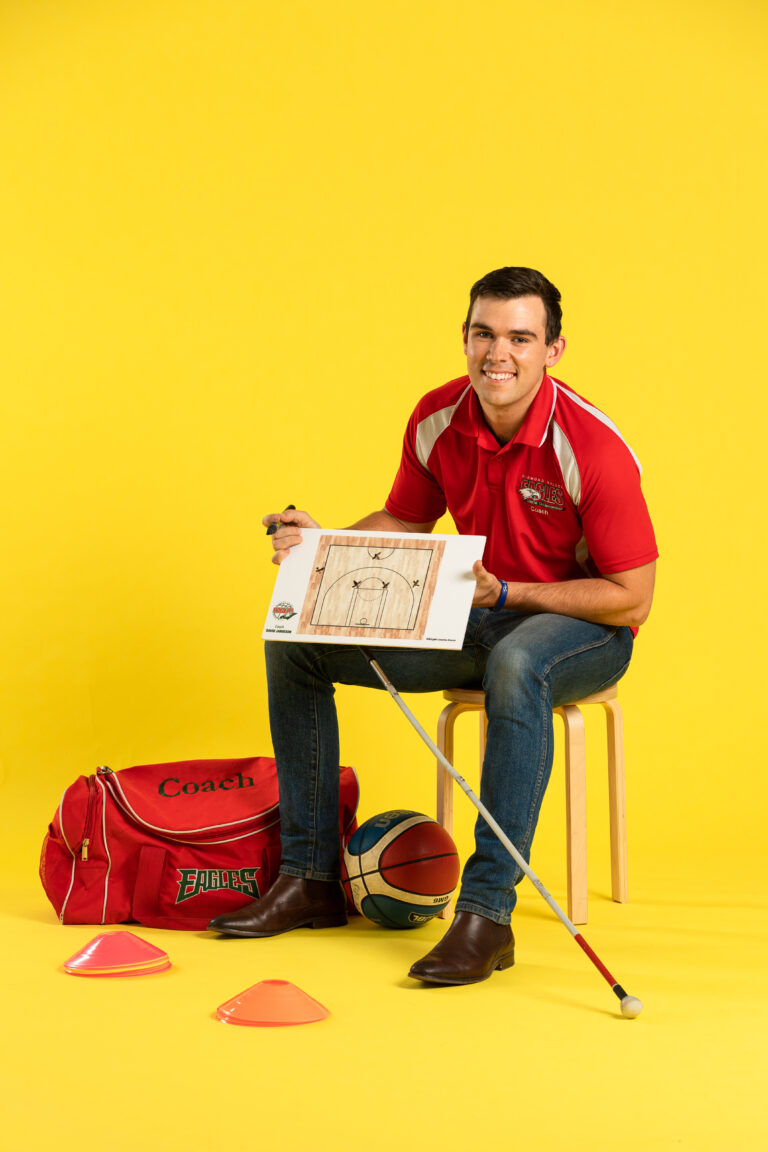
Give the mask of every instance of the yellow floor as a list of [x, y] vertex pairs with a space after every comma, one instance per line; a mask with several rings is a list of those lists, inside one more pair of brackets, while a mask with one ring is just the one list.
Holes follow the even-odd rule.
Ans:
[[[31, 882], [2, 893], [2, 941], [4, 1130], [20, 1149], [294, 1149], [354, 1146], [372, 1150], [519, 1148], [694, 1149], [699, 1152], [766, 1147], [766, 962], [765, 901], [756, 879], [751, 892], [723, 870], [717, 889], [700, 890], [693, 876], [671, 883], [661, 875], [636, 878], [630, 905], [616, 906], [601, 892], [591, 892], [587, 939], [619, 981], [646, 1004], [638, 1020], [622, 1019], [616, 997], [526, 881], [515, 918], [519, 960], [514, 968], [471, 988], [426, 988], [404, 978], [410, 963], [430, 947], [445, 927], [440, 920], [414, 932], [388, 932], [357, 918], [344, 929], [302, 931], [268, 941], [225, 940], [200, 934], [133, 929], [168, 952], [174, 965], [169, 973], [131, 979], [89, 979], [66, 976], [59, 965], [99, 931], [95, 927], [59, 925], [38, 886]], [[289, 979], [331, 1009], [329, 1020], [301, 1027], [263, 1029], [225, 1025], [214, 1019], [216, 1006], [261, 979]]]

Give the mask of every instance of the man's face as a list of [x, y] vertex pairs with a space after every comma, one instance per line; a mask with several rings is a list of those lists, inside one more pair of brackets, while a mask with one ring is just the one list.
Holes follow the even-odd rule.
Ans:
[[532, 295], [509, 299], [482, 296], [475, 302], [468, 325], [463, 325], [464, 346], [469, 377], [490, 425], [505, 424], [507, 432], [516, 423], [518, 427], [535, 396], [546, 370], [558, 362], [565, 348], [565, 340], [559, 336], [551, 345], [546, 343], [546, 309], [540, 297]]

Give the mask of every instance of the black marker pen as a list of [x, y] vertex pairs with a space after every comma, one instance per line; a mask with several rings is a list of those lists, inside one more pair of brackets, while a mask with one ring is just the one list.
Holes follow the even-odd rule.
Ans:
[[[272, 523], [267, 527], [266, 532], [267, 535], [271, 535], [275, 533], [281, 525], [281, 521], [277, 521]], [[283, 511], [291, 510], [295, 510], [296, 505], [290, 504]]]

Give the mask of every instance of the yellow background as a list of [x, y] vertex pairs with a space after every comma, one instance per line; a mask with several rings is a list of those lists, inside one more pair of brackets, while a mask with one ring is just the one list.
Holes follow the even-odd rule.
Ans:
[[[106, 1058], [92, 1030], [112, 1011], [108, 1048], [135, 1095], [152, 1077], [130, 1078], [153, 1034], [140, 1026], [143, 988], [178, 990], [155, 998], [183, 1046], [199, 1003], [180, 981], [74, 982], [53, 971], [90, 932], [59, 928], [34, 878], [40, 841], [64, 786], [97, 766], [270, 751], [260, 634], [274, 574], [260, 516], [292, 502], [336, 528], [383, 504], [396, 468], [404, 422], [419, 395], [465, 370], [459, 334], [471, 282], [505, 263], [537, 266], [562, 289], [568, 349], [557, 374], [612, 416], [640, 457], [661, 554], [656, 604], [621, 692], [627, 719], [632, 905], [603, 904], [607, 856], [599, 730], [590, 722], [594, 921], [615, 950], [650, 983], [671, 974], [639, 1046], [579, 1010], [571, 981], [598, 988], [544, 908], [521, 899], [521, 940], [544, 941], [535, 979], [519, 968], [453, 1000], [407, 997], [375, 959], [337, 946], [330, 970], [360, 999], [314, 1032], [216, 1032], [205, 1017], [196, 1061], [219, 1106], [250, 1118], [271, 1098], [293, 1108], [278, 1066], [322, 1070], [308, 1109], [279, 1137], [286, 1147], [339, 1139], [362, 1123], [383, 1075], [395, 1100], [372, 1148], [416, 1130], [424, 1148], [525, 1134], [530, 1148], [586, 1141], [601, 1147], [761, 1147], [765, 1134], [752, 1090], [767, 1068], [753, 1019], [764, 1013], [766, 783], [761, 681], [765, 648], [764, 366], [766, 14], [758, 0], [521, 5], [508, 0], [257, 2], [230, 0], [5, 0], [0, 9], [0, 330], [1, 384], [0, 751], [3, 873], [9, 920], [8, 989], [15, 990], [14, 1113], [29, 1147], [43, 1146], [47, 1125], [36, 1115], [36, 1068], [56, 1069], [42, 1037], [59, 1020], [83, 1078], [60, 1086], [58, 1146], [80, 1147], [84, 1120], [71, 1100]], [[432, 811], [432, 762], [389, 699], [353, 689], [339, 693], [343, 758], [362, 774], [362, 817], [395, 805]], [[564, 889], [560, 767], [556, 767], [532, 863], [557, 895]], [[182, 1147], [215, 1113], [184, 1119], [181, 1072], [171, 1125], [159, 1090], [149, 1091], [146, 1122], [159, 1147]], [[283, 971], [220, 973], [203, 998], [208, 1010], [262, 975], [286, 976], [302, 945], [299, 938], [261, 945]], [[204, 940], [177, 936], [191, 969], [210, 963]], [[438, 1070], [456, 1029], [446, 1115]], [[410, 699], [423, 723], [434, 728], [440, 699]], [[186, 1049], [172, 1046], [152, 1066], [155, 1085]], [[467, 720], [458, 765], [471, 774], [474, 727]], [[439, 932], [433, 925], [407, 941], [409, 963]], [[420, 1057], [399, 1082], [393, 1062], [405, 1044]], [[113, 1082], [95, 1121], [107, 1125], [120, 1099]], [[436, 1066], [425, 1072], [419, 1043], [434, 1033]], [[473, 812], [461, 812], [456, 836], [466, 853]], [[121, 1138], [150, 1140], [133, 1116]], [[407, 944], [397, 935], [384, 946], [398, 962]], [[77, 1019], [89, 1020], [90, 1044], [77, 1041]], [[606, 1077], [582, 1085], [585, 1063]], [[356, 1117], [334, 1120], [331, 1098]], [[363, 1048], [358, 1079], [348, 1059]]]

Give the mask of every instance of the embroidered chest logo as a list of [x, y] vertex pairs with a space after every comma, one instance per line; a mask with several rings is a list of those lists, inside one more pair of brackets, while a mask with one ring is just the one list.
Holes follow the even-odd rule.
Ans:
[[238, 869], [177, 869], [180, 877], [176, 905], [201, 893], [228, 889], [242, 892], [256, 898], [260, 897], [256, 877], [259, 867]]
[[546, 513], [553, 510], [562, 511], [565, 507], [563, 487], [540, 479], [527, 476], [523, 476], [518, 492], [522, 499], [531, 506], [534, 510]]

